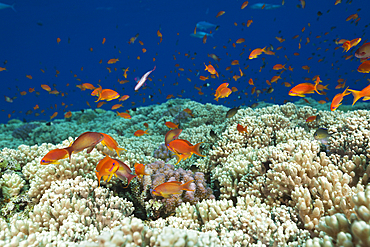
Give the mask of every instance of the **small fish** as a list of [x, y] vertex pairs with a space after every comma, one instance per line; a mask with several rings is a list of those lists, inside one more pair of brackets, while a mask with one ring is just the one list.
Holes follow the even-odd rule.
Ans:
[[67, 158], [68, 156], [68, 152], [64, 149], [55, 149], [50, 151], [41, 159], [40, 164], [42, 165], [55, 164], [59, 164], [58, 160]]
[[260, 55], [266, 51], [265, 49], [267, 48], [265, 46], [264, 48], [260, 49], [262, 48], [257, 48], [252, 51], [249, 56], [249, 59], [253, 59], [258, 57]]
[[306, 122], [312, 122], [316, 120], [317, 121], [321, 120], [320, 119], [320, 116], [318, 115], [314, 115], [316, 116], [311, 116], [306, 119]]
[[191, 33], [190, 36], [203, 39], [205, 37], [203, 36], [212, 37], [213, 39], [213, 34], [215, 33], [208, 33], [200, 31], [201, 32]]
[[224, 83], [220, 85], [216, 90], [216, 92], [214, 96], [215, 96], [215, 100], [218, 101], [219, 98], [224, 98], [229, 96], [232, 92], [230, 88], [228, 88], [229, 83]]
[[282, 5], [277, 5], [265, 3], [257, 3], [250, 6], [251, 9], [264, 9], [268, 10], [280, 8], [281, 6]]
[[213, 138], [217, 138], [218, 137], [216, 133], [212, 130], [210, 132], [210, 136]]
[[148, 131], [148, 128], [147, 130], [143, 131], [145, 130], [138, 130], [134, 132], [134, 135], [138, 137], [143, 136], [145, 134], [150, 134], [146, 131]]
[[127, 186], [123, 188], [127, 188], [129, 185], [132, 179], [136, 177], [137, 175], [132, 174], [132, 170], [124, 163], [121, 161], [117, 159], [112, 159], [114, 160], [119, 164], [119, 168], [115, 173], [118, 178], [123, 181], [126, 179], [127, 181]]
[[370, 60], [367, 60], [363, 62], [357, 69], [358, 72], [363, 73], [370, 73]]
[[117, 116], [121, 117], [125, 119], [131, 119], [131, 116], [127, 113], [124, 112], [120, 113], [117, 111]]
[[192, 153], [202, 157], [206, 157], [200, 153], [200, 149], [199, 151], [200, 145], [204, 142], [197, 143], [196, 145], [192, 145], [191, 143], [186, 140], [180, 139], [176, 139], [168, 143], [167, 148], [168, 146], [168, 149], [176, 153], [181, 154], [188, 153]]
[[71, 161], [71, 155], [78, 152], [82, 151], [87, 148], [87, 153], [90, 153], [96, 145], [104, 139], [103, 135], [97, 132], [85, 132], [79, 136], [69, 147], [64, 148], [68, 153], [69, 158]]
[[101, 142], [101, 144], [105, 146], [111, 151], [115, 150], [118, 156], [120, 157], [120, 151], [125, 150], [123, 151], [127, 151], [123, 148], [118, 147], [118, 143], [117, 142], [114, 138], [109, 135], [104, 133], [99, 133], [101, 134], [105, 137], [104, 138]]
[[117, 59], [113, 58], [111, 59], [109, 59], [107, 63], [109, 64], [113, 64], [119, 61], [118, 57]]
[[243, 126], [239, 124], [237, 125], [237, 129], [240, 133], [247, 132], [247, 127], [245, 126]]
[[116, 171], [119, 169], [119, 165], [117, 161], [113, 159], [106, 155], [106, 157], [99, 161], [99, 162], [96, 167], [96, 171], [95, 172], [98, 179], [98, 185], [100, 188], [100, 181], [103, 176], [104, 181], [105, 181], [109, 182], [113, 175], [115, 175]]
[[196, 24], [196, 28], [200, 30], [207, 30], [211, 28], [216, 28], [218, 25], [213, 24], [205, 21], [201, 21]]
[[144, 83], [147, 79], [147, 78], [150, 74], [151, 73], [156, 69], [156, 66], [154, 66], [153, 70], [151, 70], [145, 73], [140, 79], [137, 83], [137, 84], [134, 89], [135, 91], [139, 89]]
[[9, 8], [13, 9], [13, 11], [17, 12], [14, 7], [15, 3], [11, 5], [6, 4], [2, 3], [0, 3], [0, 10], [3, 9]]
[[356, 50], [355, 55], [357, 58], [364, 59], [369, 59], [370, 57], [370, 42], [364, 44]]
[[179, 134], [180, 135], [182, 131], [182, 129], [173, 129], [169, 131], [168, 131], [165, 136], [165, 142], [166, 148], [170, 142], [178, 138]]
[[175, 123], [168, 121], [170, 122], [166, 122], [165, 120], [165, 126], [167, 126], [169, 128], [174, 129], [178, 129], [179, 125], [178, 124], [176, 125]]
[[72, 117], [72, 113], [73, 112], [69, 111], [64, 114], [64, 118], [68, 118]]
[[351, 92], [348, 92], [348, 86], [343, 93], [338, 93], [340, 94], [335, 95], [333, 99], [330, 107], [331, 111], [335, 111], [342, 103], [341, 103], [344, 97], [345, 96], [351, 94]]
[[189, 191], [193, 191], [190, 186], [193, 181], [194, 183], [194, 180], [191, 180], [183, 184], [181, 182], [177, 181], [172, 181], [163, 183], [159, 185], [154, 189], [152, 191], [153, 194], [157, 196], [161, 196], [165, 198], [168, 198], [172, 196], [170, 195], [177, 194], [181, 194], [183, 190]]
[[213, 75], [217, 75], [217, 77], [219, 77], [218, 73], [214, 67], [210, 64], [207, 66], [204, 62], [205, 67], [205, 71], [207, 71], [211, 74]]
[[216, 14], [216, 18], [217, 18], [225, 14], [225, 11], [219, 11], [217, 15]]
[[98, 99], [94, 102], [97, 102], [101, 100], [109, 101], [119, 98], [120, 96], [116, 91], [109, 89], [104, 89], [99, 93], [98, 94]]
[[145, 166], [146, 165], [137, 163], [134, 165], [135, 171], [136, 176], [140, 177], [145, 175], [149, 175], [151, 174], [145, 173]]
[[316, 82], [315, 84], [307, 83], [302, 83], [297, 85], [290, 90], [289, 93], [290, 96], [294, 96], [305, 97], [305, 94], [310, 94], [315, 92], [315, 90], [318, 94], [322, 94], [317, 91], [317, 86], [320, 81], [321, 80], [316, 80]]
[[319, 128], [319, 130], [318, 128], [314, 134], [314, 136], [315, 140], [316, 140], [320, 141], [323, 145], [327, 146], [328, 142], [328, 138], [332, 135], [330, 134], [329, 134], [327, 129], [325, 128]]
[[226, 114], [226, 118], [232, 118], [237, 112], [240, 108], [240, 105], [239, 107], [235, 107], [229, 110]]

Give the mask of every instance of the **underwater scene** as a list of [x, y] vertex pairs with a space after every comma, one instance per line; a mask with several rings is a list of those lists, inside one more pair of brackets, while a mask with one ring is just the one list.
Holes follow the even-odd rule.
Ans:
[[235, 0], [223, 1], [133, 0], [47, 1], [1, 0], [0, 7], [2, 36], [0, 40], [0, 135], [0, 246], [8, 247], [19, 246], [139, 246], [185, 246], [298, 246], [315, 247], [341, 246], [370, 247], [370, 79], [369, 0]]

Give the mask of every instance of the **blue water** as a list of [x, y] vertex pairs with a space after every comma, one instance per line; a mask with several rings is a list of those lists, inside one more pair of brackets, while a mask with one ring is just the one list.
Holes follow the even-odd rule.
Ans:
[[[181, 96], [205, 103], [223, 104], [228, 106], [249, 105], [262, 100], [281, 104], [286, 100], [294, 101], [299, 98], [288, 96], [289, 88], [281, 84], [287, 82], [296, 84], [304, 82], [304, 78], [320, 75], [324, 85], [330, 84], [327, 96], [311, 95], [317, 100], [331, 101], [334, 95], [343, 91], [334, 89], [339, 78], [347, 79], [347, 84], [350, 88], [359, 90], [368, 85], [368, 75], [356, 72], [360, 62], [357, 58], [345, 60], [343, 56], [353, 54], [368, 38], [365, 31], [370, 19], [369, 15], [370, 5], [364, 6], [366, 1], [347, 1], [335, 6], [335, 0], [317, 1], [308, 0], [305, 9], [298, 8], [299, 1], [286, 0], [284, 6], [271, 10], [254, 10], [249, 7], [258, 1], [249, 1], [249, 6], [241, 10], [242, 1], [95, 1], [17, 1], [15, 5], [16, 12], [9, 8], [1, 10], [0, 67], [6, 67], [6, 71], [0, 72], [1, 91], [0, 106], [0, 123], [7, 123], [9, 117], [28, 121], [35, 120], [48, 120], [54, 112], [58, 110], [58, 118], [62, 118], [66, 110], [74, 111], [88, 108], [86, 101], [94, 108], [97, 104], [90, 90], [82, 91], [75, 85], [87, 82], [115, 90], [122, 95], [131, 95], [119, 112], [135, 107], [165, 102], [167, 95]], [[251, 95], [252, 86], [248, 84], [249, 77], [254, 79], [256, 88], [261, 90], [269, 88], [265, 81], [278, 74], [271, 68], [277, 63], [289, 65], [295, 70], [282, 73], [282, 79], [272, 85], [274, 92], [270, 94]], [[209, 37], [204, 45], [201, 39], [190, 36], [198, 21], [207, 21], [220, 26], [217, 31], [213, 29], [214, 37]], [[333, 41], [338, 38], [353, 39], [360, 37], [364, 40], [359, 45], [344, 54]], [[216, 88], [225, 81], [239, 90], [226, 98], [215, 101], [213, 96]], [[251, 50], [271, 45], [274, 49], [276, 56], [262, 55], [252, 60], [247, 59]], [[150, 75], [151, 81], [147, 81], [145, 88], [134, 91], [135, 77], [140, 77], [156, 65], [156, 70]], [[199, 75], [208, 76], [203, 63], [210, 63], [218, 70], [220, 78], [199, 81]], [[52, 95], [41, 88], [40, 84], [46, 84], [64, 94]], [[357, 24], [344, 19], [358, 11], [360, 19]], [[122, 68], [129, 67], [127, 84], [119, 84], [117, 80], [124, 80]], [[243, 70], [244, 76], [237, 81], [232, 80], [232, 76], [239, 73], [239, 67]], [[222, 60], [218, 64], [206, 54], [216, 53]], [[113, 100], [104, 105], [102, 109], [109, 109], [119, 101]], [[193, 86], [200, 86], [209, 82], [209, 87], [202, 87], [203, 96]], [[128, 44], [129, 39], [139, 33], [138, 37], [134, 44]], [[246, 38], [243, 44], [232, 45], [238, 38]], [[106, 64], [110, 58], [120, 58], [118, 63]], [[344, 100], [344, 104], [351, 104], [353, 97], [348, 95]], [[253, 19], [252, 26], [246, 27], [241, 24]], [[237, 59], [241, 66], [231, 66], [231, 61]], [[13, 103], [5, 102], [4, 95], [14, 99]], [[163, 34], [163, 41], [159, 44], [158, 29]], [[259, 72], [262, 62], [265, 57], [266, 66]], [[302, 69], [304, 65], [310, 66], [310, 73]], [[276, 36], [286, 39], [284, 43], [279, 43]], [[28, 92], [28, 88], [34, 88], [39, 94]], [[218, 11], [225, 11], [224, 15], [216, 18]], [[266, 1], [266, 3], [281, 4], [281, 1]], [[297, 49], [300, 37], [302, 49]], [[20, 91], [27, 91], [26, 95], [21, 96]], [[2, 0], [6, 5], [14, 2]], [[311, 42], [305, 45], [307, 36]], [[34, 79], [28, 79], [25, 75], [31, 75]], [[38, 103], [39, 109], [32, 109]], [[25, 115], [31, 109], [33, 114]], [[316, 15], [319, 11], [323, 12], [321, 16]], [[57, 38], [62, 39], [58, 45]], [[291, 39], [298, 34], [299, 38]], [[102, 44], [103, 37], [107, 41]], [[148, 50], [144, 54], [142, 48]], [[228, 66], [233, 67], [226, 72]], [[56, 69], [60, 72], [56, 77]], [[277, 51], [278, 46], [284, 47]], [[295, 51], [301, 55], [295, 56]]]

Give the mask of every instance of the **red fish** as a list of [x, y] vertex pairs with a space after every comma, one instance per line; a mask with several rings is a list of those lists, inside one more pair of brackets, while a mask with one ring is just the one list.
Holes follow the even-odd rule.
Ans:
[[302, 83], [297, 85], [290, 90], [289, 93], [290, 96], [294, 96], [305, 97], [305, 94], [310, 94], [316, 92], [321, 95], [322, 94], [318, 92], [317, 87], [317, 86], [320, 81], [319, 76], [318, 79], [315, 84], [307, 83]]
[[101, 142], [101, 144], [105, 146], [110, 150], [115, 150], [118, 156], [120, 157], [120, 151], [122, 150], [127, 151], [123, 148], [118, 147], [118, 145], [117, 141], [113, 139], [110, 135], [103, 133], [99, 133], [101, 134], [105, 137], [104, 138]]
[[118, 162], [106, 155], [106, 157], [101, 160], [100, 161], [97, 165], [96, 170], [96, 172], [95, 172], [98, 179], [98, 182], [100, 188], [100, 180], [102, 176], [104, 180], [105, 181], [109, 182], [112, 177], [116, 172], [119, 168], [119, 166]]
[[183, 190], [190, 191], [195, 191], [190, 188], [191, 183], [195, 181], [193, 180], [191, 180], [183, 184], [181, 182], [177, 181], [172, 181], [163, 183], [159, 185], [154, 189], [152, 191], [153, 194], [157, 196], [161, 196], [165, 198], [169, 198], [171, 195], [176, 194], [181, 194]]
[[175, 123], [171, 122], [165, 122], [165, 126], [167, 126], [167, 127], [172, 129], [176, 129], [180, 126], [178, 124], [176, 125]]
[[120, 180], [125, 181], [123, 180], [127, 179], [127, 186], [123, 188], [127, 188], [129, 185], [132, 179], [136, 177], [137, 175], [132, 174], [132, 170], [124, 163], [121, 161], [117, 159], [112, 159], [116, 161], [117, 161], [119, 165], [119, 169], [116, 171], [116, 175]]
[[186, 140], [181, 139], [177, 139], [168, 143], [168, 149], [172, 151], [179, 154], [190, 153], [192, 153], [202, 157], [206, 157], [205, 156], [201, 154], [199, 149], [201, 144], [204, 142], [197, 143], [196, 145], [192, 145], [191, 143]]
[[79, 136], [69, 147], [63, 149], [68, 152], [69, 159], [71, 159], [71, 157], [72, 153], [76, 153], [81, 151], [85, 149], [87, 149], [87, 153], [90, 153], [96, 145], [104, 139], [103, 135], [97, 132], [85, 132]]
[[169, 143], [174, 140], [177, 139], [180, 134], [181, 134], [182, 130], [183, 129], [175, 129], [168, 131], [165, 136], [165, 144], [167, 147]]
[[104, 89], [99, 93], [98, 94], [98, 99], [94, 102], [97, 102], [101, 100], [111, 101], [112, 100], [119, 98], [120, 96], [116, 91], [109, 89]]
[[207, 66], [204, 62], [205, 67], [205, 71], [208, 71], [210, 74], [215, 75], [218, 77], [219, 77], [218, 73], [214, 67], [210, 64]]
[[330, 109], [332, 110], [330, 111], [334, 111], [343, 103], [341, 103], [344, 97], [345, 96], [350, 94], [350, 92], [348, 92], [348, 86], [343, 93], [338, 93], [340, 94], [335, 95], [332, 101]]
[[148, 128], [147, 130], [143, 131], [145, 130], [139, 130], [135, 131], [134, 135], [138, 137], [143, 136], [145, 134], [150, 134], [146, 131], [148, 131]]
[[229, 83], [224, 83], [220, 85], [216, 90], [216, 92], [214, 96], [215, 96], [215, 100], [218, 101], [219, 98], [223, 98], [228, 97], [231, 93], [232, 92], [231, 89], [228, 88]]
[[135, 171], [135, 172], [138, 177], [146, 175], [151, 175], [146, 173], [145, 172], [145, 166], [146, 165], [137, 163], [134, 165]]
[[59, 164], [58, 160], [67, 158], [68, 156], [68, 152], [64, 149], [55, 149], [50, 151], [41, 159], [40, 164], [42, 165], [55, 164]]
[[370, 85], [369, 85], [363, 89], [364, 90], [359, 91], [348, 89], [348, 91], [350, 91], [354, 97], [353, 103], [352, 106], [357, 102], [360, 98], [365, 97], [364, 100], [368, 100], [367, 96], [368, 97], [370, 97]]

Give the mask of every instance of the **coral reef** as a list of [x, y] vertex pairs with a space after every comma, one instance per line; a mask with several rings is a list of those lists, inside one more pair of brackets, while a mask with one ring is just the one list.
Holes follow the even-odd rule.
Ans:
[[[370, 206], [369, 166], [370, 154], [370, 113], [365, 110], [327, 112], [304, 104], [267, 105], [261, 104], [256, 108], [242, 108], [231, 118], [226, 118], [227, 107], [208, 104], [202, 104], [188, 100], [175, 99], [158, 106], [139, 107], [130, 120], [116, 117], [113, 112], [93, 112], [100, 117], [92, 117], [78, 126], [74, 124], [80, 117], [52, 125], [55, 144], [43, 142], [50, 137], [39, 137], [40, 145], [29, 146], [27, 140], [39, 138], [33, 135], [16, 148], [8, 147], [2, 149], [0, 166], [2, 191], [0, 227], [0, 246], [66, 245], [71, 246], [215, 246], [369, 246], [370, 224], [369, 218]], [[40, 159], [50, 150], [67, 146], [85, 130], [94, 130], [112, 135], [126, 151], [121, 153], [121, 160], [132, 169], [135, 163], [147, 164], [144, 171], [149, 175], [133, 179], [127, 189], [125, 183], [114, 177], [109, 183], [102, 181], [101, 187], [97, 187], [95, 167], [105, 153], [116, 157], [116, 153], [99, 144], [89, 155], [86, 151], [74, 154], [71, 161], [62, 159], [59, 164], [44, 166], [40, 165]], [[163, 119], [179, 115], [186, 107], [192, 111], [192, 116], [181, 122], [181, 138], [193, 143], [203, 142], [201, 152], [207, 157], [193, 157], [174, 166], [175, 159], [170, 159], [164, 148], [155, 151], [164, 142], [164, 134], [169, 130], [163, 123]], [[196, 191], [188, 191], [166, 198], [153, 196], [150, 190], [162, 183], [175, 180], [184, 183], [193, 179], [192, 187]], [[329, 134], [327, 146], [323, 147], [320, 141], [313, 138], [316, 128], [326, 128]], [[149, 124], [150, 134], [140, 137], [132, 136], [135, 131], [143, 128], [144, 123]], [[5, 136], [22, 124], [13, 120], [7, 128], [0, 126]], [[320, 114], [320, 120], [306, 124], [306, 118]], [[235, 127], [240, 124], [248, 129], [242, 133]]]

